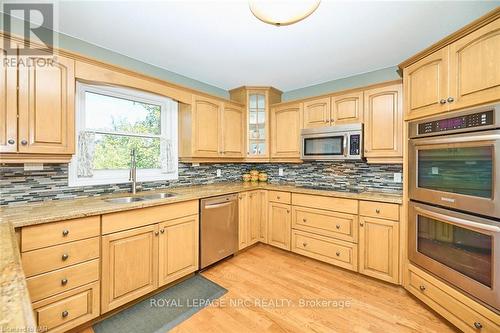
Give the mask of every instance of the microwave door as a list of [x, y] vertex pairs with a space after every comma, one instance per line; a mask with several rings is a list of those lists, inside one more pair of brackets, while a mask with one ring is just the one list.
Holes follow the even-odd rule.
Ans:
[[312, 136], [310, 137], [304, 136], [302, 140], [303, 142], [303, 147], [302, 151], [303, 159], [331, 159], [337, 157], [341, 157], [345, 156], [346, 150], [346, 141], [344, 135], [331, 135], [327, 136]]

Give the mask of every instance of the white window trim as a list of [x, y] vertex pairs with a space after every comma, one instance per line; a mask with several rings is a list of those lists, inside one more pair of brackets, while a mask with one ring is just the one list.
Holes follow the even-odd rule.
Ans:
[[[137, 169], [137, 181], [140, 182], [174, 180], [178, 179], [178, 103], [170, 98], [129, 88], [117, 87], [102, 85], [95, 85], [77, 82], [76, 89], [77, 97], [75, 115], [75, 141], [76, 151], [69, 164], [69, 169], [68, 186], [73, 187], [95, 185], [117, 184], [129, 182], [129, 170], [94, 170], [94, 177], [78, 177], [77, 172], [78, 148], [78, 135], [85, 125], [85, 92], [91, 92], [119, 98], [141, 102], [149, 104], [160, 105], [162, 114], [161, 119], [161, 125], [162, 135], [146, 135], [146, 137], [151, 137], [166, 138], [170, 140], [174, 154], [174, 172], [168, 173], [162, 173], [162, 169]], [[97, 131], [97, 133], [105, 133], [105, 131]]]

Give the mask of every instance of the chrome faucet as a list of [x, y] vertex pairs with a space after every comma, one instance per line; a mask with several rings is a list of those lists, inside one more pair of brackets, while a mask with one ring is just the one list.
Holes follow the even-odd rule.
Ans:
[[132, 149], [130, 156], [131, 157], [130, 162], [130, 170], [129, 181], [131, 181], [131, 192], [132, 194], [136, 194], [136, 184], [137, 180], [136, 165], [136, 150], [134, 149]]

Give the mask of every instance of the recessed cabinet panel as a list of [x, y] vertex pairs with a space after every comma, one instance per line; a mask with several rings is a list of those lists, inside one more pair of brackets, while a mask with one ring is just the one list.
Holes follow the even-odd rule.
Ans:
[[25, 63], [33, 64], [31, 66], [19, 64], [19, 152], [26, 153], [69, 154], [74, 153], [74, 117], [75, 91], [74, 60], [57, 55], [52, 62], [52, 58], [34, 57], [27, 57], [23, 59]]
[[291, 232], [291, 206], [289, 205], [271, 202], [269, 203], [268, 228], [268, 244], [287, 250], [290, 250]]
[[226, 157], [243, 157], [244, 155], [245, 118], [245, 112], [243, 108], [230, 105], [224, 105], [222, 116], [222, 154]]
[[302, 103], [297, 103], [295, 104], [284, 105], [272, 109], [271, 114], [272, 138], [271, 143], [272, 149], [271, 154], [271, 158], [287, 158], [300, 159], [300, 132], [302, 121]]
[[16, 68], [6, 65], [8, 62], [8, 57], [4, 49], [0, 49], [1, 62], [0, 75], [0, 137], [0, 152], [17, 152], [17, 92], [17, 77]]
[[193, 114], [194, 112], [193, 121], [195, 122], [194, 127], [194, 145], [193, 149], [195, 157], [217, 157], [219, 154], [219, 144], [220, 122], [219, 116], [221, 105], [217, 102], [199, 97], [195, 97], [193, 105]]
[[304, 128], [310, 128], [328, 126], [330, 123], [331, 116], [330, 107], [330, 98], [326, 97], [327, 98], [323, 98], [306, 102], [304, 102]]
[[332, 97], [332, 125], [338, 125], [352, 123], [358, 123], [363, 121], [363, 91], [354, 93]]

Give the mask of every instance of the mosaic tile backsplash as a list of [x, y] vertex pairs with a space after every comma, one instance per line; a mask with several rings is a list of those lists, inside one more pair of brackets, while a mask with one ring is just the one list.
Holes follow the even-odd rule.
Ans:
[[[177, 186], [208, 184], [226, 181], [240, 181], [242, 174], [252, 169], [267, 172], [271, 183], [282, 183], [299, 185], [328, 187], [334, 190], [361, 189], [396, 192], [402, 192], [402, 183], [393, 182], [393, 173], [402, 173], [402, 165], [398, 164], [390, 165], [375, 165], [362, 162], [306, 162], [302, 164], [203, 164], [199, 166], [193, 166], [189, 164], [179, 163], [179, 179], [174, 181], [162, 181], [141, 183], [139, 189], [144, 190], [167, 188]], [[52, 200], [59, 200], [103, 195], [113, 193], [128, 192], [131, 186], [127, 183], [121, 184], [75, 187], [68, 187], [68, 164], [45, 164], [42, 171], [24, 171], [23, 165], [0, 165], [0, 205], [5, 205]], [[216, 177], [216, 169], [221, 169], [223, 177]], [[279, 177], [279, 168], [284, 168], [284, 175]]]

